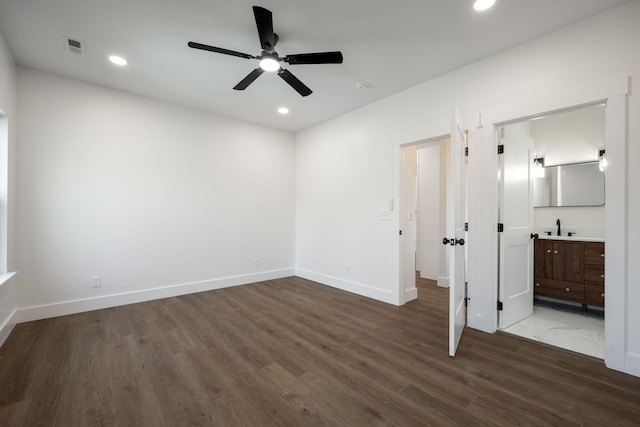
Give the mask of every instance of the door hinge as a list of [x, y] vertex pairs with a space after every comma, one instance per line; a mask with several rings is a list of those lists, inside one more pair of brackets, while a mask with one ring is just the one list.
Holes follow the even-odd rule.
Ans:
[[503, 154], [504, 152], [504, 145], [500, 144], [499, 146], [498, 144], [498, 154]]
[[399, 230], [399, 235], [402, 235], [402, 230]]
[[465, 147], [465, 157], [468, 157], [469, 155], [469, 147]]
[[499, 311], [503, 311], [503, 303], [501, 301], [497, 301], [497, 310]]
[[498, 223], [498, 227], [497, 228], [498, 232], [504, 232], [504, 224], [502, 223]]
[[470, 299], [471, 298], [468, 297], [464, 298], [464, 303], [465, 307], [468, 307], [468, 302]]
[[465, 231], [469, 231], [469, 227], [468, 222], [466, 222], [464, 228]]

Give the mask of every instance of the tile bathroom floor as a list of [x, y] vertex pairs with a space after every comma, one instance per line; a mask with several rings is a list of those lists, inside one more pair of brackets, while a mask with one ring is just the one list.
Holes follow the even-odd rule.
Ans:
[[579, 308], [552, 303], [535, 301], [533, 315], [501, 331], [511, 334], [604, 360], [604, 316], [602, 312], [594, 310], [583, 312]]

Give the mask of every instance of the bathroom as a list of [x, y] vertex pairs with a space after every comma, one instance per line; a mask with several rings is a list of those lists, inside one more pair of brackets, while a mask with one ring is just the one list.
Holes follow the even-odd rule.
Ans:
[[504, 126], [501, 131], [506, 136], [531, 139], [532, 144], [531, 183], [533, 187], [533, 223], [532, 267], [534, 299], [533, 315], [503, 329], [506, 332], [604, 360], [604, 296], [605, 180], [606, 168], [605, 129], [605, 103], [601, 103], [539, 116]]

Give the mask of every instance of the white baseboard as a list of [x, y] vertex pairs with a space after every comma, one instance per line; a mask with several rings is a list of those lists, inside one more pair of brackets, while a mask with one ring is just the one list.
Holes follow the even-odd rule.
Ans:
[[439, 276], [437, 280], [437, 286], [442, 287], [448, 288], [449, 286], [449, 277], [447, 277]]
[[9, 335], [13, 329], [16, 323], [15, 319], [17, 311], [18, 310], [14, 310], [3, 322], [0, 326], [0, 346], [2, 346]]
[[639, 377], [640, 377], [640, 355], [631, 353], [627, 353], [625, 363], [625, 373]]
[[295, 272], [293, 268], [229, 277], [141, 290], [103, 296], [28, 307], [18, 309], [14, 317], [14, 323], [19, 323], [101, 309], [118, 306], [177, 296], [212, 290], [269, 280], [293, 276]]
[[401, 305], [397, 294], [395, 294], [391, 291], [376, 288], [360, 283], [350, 281], [298, 268], [295, 271], [295, 275], [299, 277], [317, 282], [325, 285], [380, 301], [395, 305]]
[[414, 288], [409, 289], [404, 291], [404, 303], [414, 300], [418, 298], [418, 289], [414, 287]]

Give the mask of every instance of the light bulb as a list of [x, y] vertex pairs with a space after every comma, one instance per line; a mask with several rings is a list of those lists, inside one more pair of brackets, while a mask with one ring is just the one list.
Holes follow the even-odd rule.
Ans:
[[279, 62], [275, 59], [273, 57], [267, 56], [269, 57], [264, 57], [260, 62], [260, 68], [261, 68], [265, 71], [272, 72], [277, 71], [280, 67]]
[[608, 161], [606, 157], [606, 155], [602, 155], [599, 159], [599, 170], [604, 173], [608, 165]]

